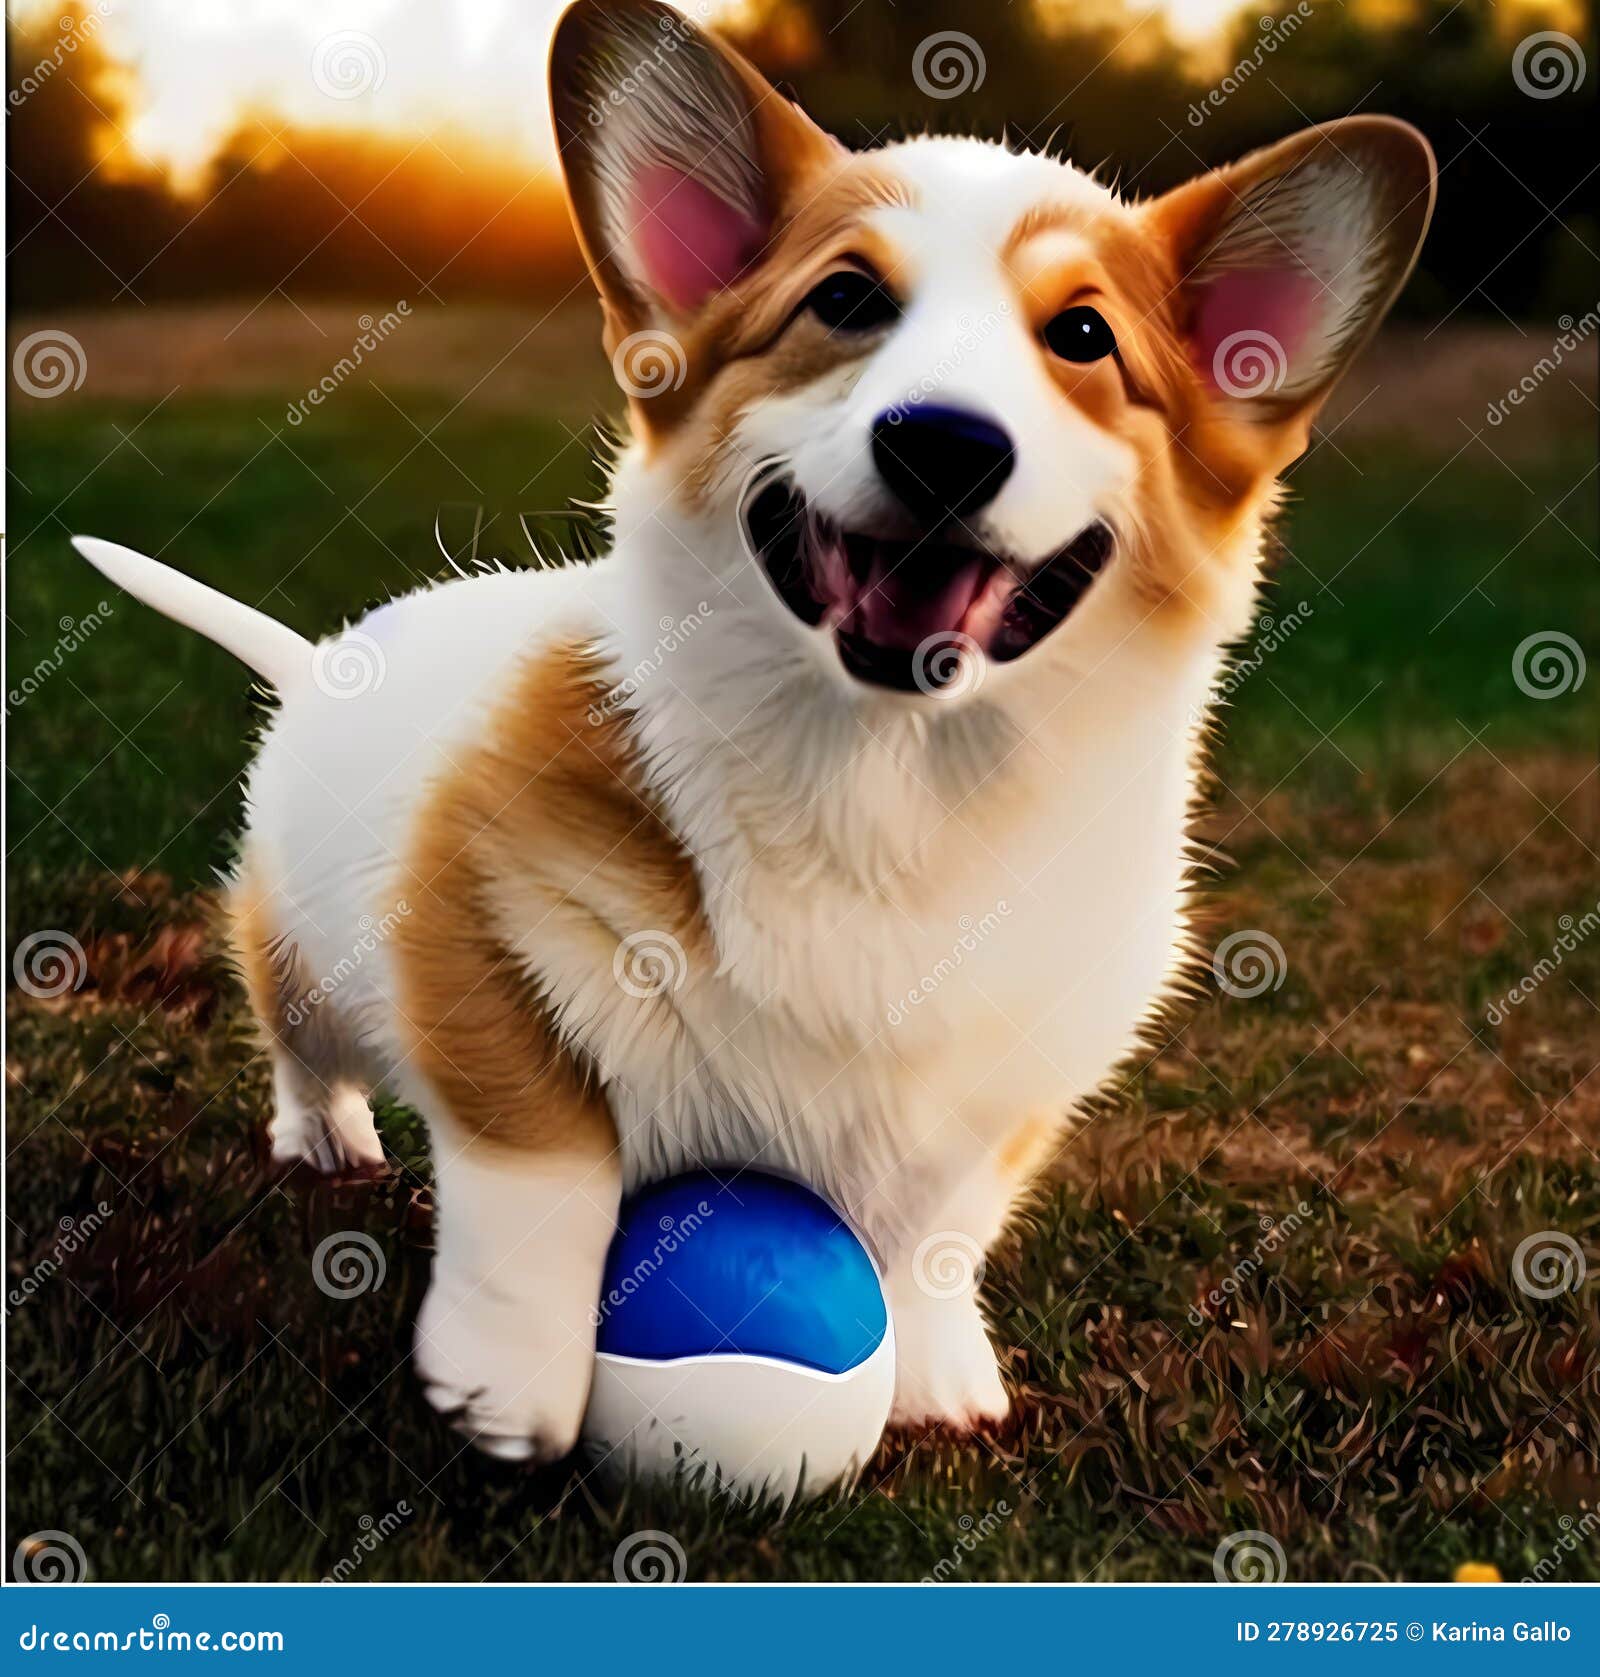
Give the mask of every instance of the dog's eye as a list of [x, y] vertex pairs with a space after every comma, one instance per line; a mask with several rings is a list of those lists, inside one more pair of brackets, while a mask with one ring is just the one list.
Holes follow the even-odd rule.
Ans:
[[1097, 310], [1088, 306], [1076, 306], [1060, 312], [1047, 323], [1042, 334], [1045, 343], [1052, 353], [1069, 362], [1084, 364], [1099, 361], [1116, 350], [1116, 339], [1111, 327]]
[[861, 332], [877, 328], [898, 317], [900, 311], [898, 302], [879, 280], [856, 269], [841, 269], [822, 280], [807, 296], [803, 305], [832, 331]]

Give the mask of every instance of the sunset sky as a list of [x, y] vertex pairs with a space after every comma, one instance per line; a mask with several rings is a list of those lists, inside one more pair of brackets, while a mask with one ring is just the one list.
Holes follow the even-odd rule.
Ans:
[[[444, 148], [452, 130], [539, 165], [553, 160], [544, 78], [547, 41], [564, 0], [275, 0], [86, 0], [90, 15], [84, 29], [108, 58], [127, 72], [119, 88], [107, 90], [107, 115], [115, 113], [120, 136], [105, 162], [110, 171], [163, 168], [179, 187], [198, 185], [206, 164], [243, 117], [260, 116], [269, 127], [376, 130], [406, 136], [434, 135]], [[1262, 9], [1258, 0], [1119, 0], [1132, 25], [1143, 10], [1162, 13], [1174, 37], [1202, 58], [1217, 44], [1220, 27], [1245, 10], [1280, 10], [1281, 0]], [[1583, 7], [1583, 0], [1502, 0], [1495, 19], [1513, 38], [1529, 27], [1565, 22]], [[1383, 27], [1406, 15], [1414, 0], [1314, 0], [1315, 6], [1342, 4], [1372, 26]], [[62, 0], [10, 0], [11, 15], [52, 31]], [[711, 19], [734, 14], [753, 0], [695, 0], [688, 8]], [[1042, 13], [1086, 3], [1103, 16], [1108, 0], [1032, 0]], [[982, 7], [975, 4], [973, 32], [982, 36]], [[13, 77], [28, 69], [13, 53]]]
[[[449, 5], [418, 0], [89, 0], [103, 15], [86, 27], [109, 57], [131, 69], [126, 143], [130, 151], [183, 177], [199, 171], [244, 111], [305, 126], [381, 128], [396, 132], [429, 132], [441, 125], [469, 126], [473, 134], [542, 162], [552, 158], [544, 83], [546, 42], [564, 0], [481, 0]], [[1199, 41], [1251, 0], [1149, 0], [1186, 40]], [[9, 10], [22, 21], [56, 18], [61, 0], [13, 0]], [[736, 11], [743, 0], [708, 0], [710, 19]]]

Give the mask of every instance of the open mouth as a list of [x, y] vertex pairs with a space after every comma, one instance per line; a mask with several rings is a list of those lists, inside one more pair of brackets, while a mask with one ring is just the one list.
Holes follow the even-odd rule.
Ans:
[[1078, 605], [1111, 555], [1114, 540], [1108, 525], [1096, 519], [1045, 561], [1024, 564], [975, 544], [961, 531], [932, 530], [903, 539], [839, 529], [812, 511], [796, 486], [781, 478], [763, 484], [747, 501], [743, 514], [750, 543], [779, 596], [804, 624], [832, 629], [843, 666], [862, 681], [897, 691], [931, 693], [969, 682], [983, 661], [1013, 662], [1046, 638]]

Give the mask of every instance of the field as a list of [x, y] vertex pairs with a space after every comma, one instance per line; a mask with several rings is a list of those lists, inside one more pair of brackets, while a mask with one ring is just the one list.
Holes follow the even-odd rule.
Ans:
[[[1216, 848], [1215, 934], [1267, 933], [1283, 950], [1277, 985], [1248, 996], [1216, 988], [1122, 1083], [1056, 1161], [1034, 1217], [990, 1261], [984, 1291], [1018, 1399], [1012, 1425], [990, 1438], [891, 1437], [856, 1490], [785, 1517], [594, 1481], [578, 1463], [527, 1474], [484, 1463], [426, 1410], [407, 1366], [408, 1329], [426, 1279], [431, 1211], [426, 1144], [406, 1112], [382, 1115], [396, 1170], [378, 1183], [275, 1176], [263, 1158], [267, 1075], [206, 925], [203, 887], [227, 857], [255, 703], [228, 657], [108, 591], [65, 546], [81, 530], [139, 545], [313, 633], [443, 566], [434, 525], [459, 549], [484, 507], [480, 552], [524, 553], [516, 514], [550, 515], [596, 485], [581, 417], [601, 400], [590, 316], [562, 316], [526, 342], [508, 313], [401, 330], [376, 368], [294, 425], [285, 406], [326, 368], [276, 316], [249, 326], [230, 373], [185, 360], [181, 323], [138, 334], [115, 320], [74, 322], [93, 376], [60, 401], [14, 401], [10, 599], [9, 941], [66, 932], [85, 950], [85, 982], [56, 997], [9, 989], [8, 1512], [10, 1534], [69, 1532], [99, 1579], [607, 1579], [630, 1533], [667, 1534], [691, 1579], [1205, 1579], [1279, 1547], [1290, 1579], [1445, 1578], [1469, 1560], [1518, 1576], [1600, 1579], [1600, 792], [1597, 788], [1592, 372], [1554, 377], [1503, 427], [1483, 415], [1541, 350], [1509, 332], [1384, 340], [1355, 376], [1294, 482], [1273, 595], [1236, 687], [1205, 836]], [[343, 1301], [314, 1285], [310, 1255], [324, 1235], [358, 1228], [382, 1244], [385, 1284]], [[313, 325], [341, 344], [355, 328], [328, 310]]]

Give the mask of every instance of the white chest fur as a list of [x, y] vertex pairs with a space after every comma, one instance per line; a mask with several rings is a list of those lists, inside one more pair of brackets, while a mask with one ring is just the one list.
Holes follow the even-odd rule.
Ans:
[[[579, 1036], [607, 1080], [630, 1181], [700, 1164], [758, 1164], [796, 1173], [830, 1194], [889, 1243], [947, 1191], [949, 1182], [1032, 1111], [1064, 1116], [1132, 1047], [1137, 1027], [1173, 974], [1180, 931], [1192, 739], [1184, 716], [1150, 711], [1127, 671], [1111, 671], [1025, 732], [979, 710], [947, 735], [904, 720], [868, 730], [851, 720], [832, 743], [794, 754], [812, 773], [791, 770], [776, 783], [739, 747], [661, 750], [674, 769], [664, 787], [698, 871], [718, 964], [684, 963], [672, 986]], [[542, 959], [540, 975], [559, 1004], [570, 982]]]

